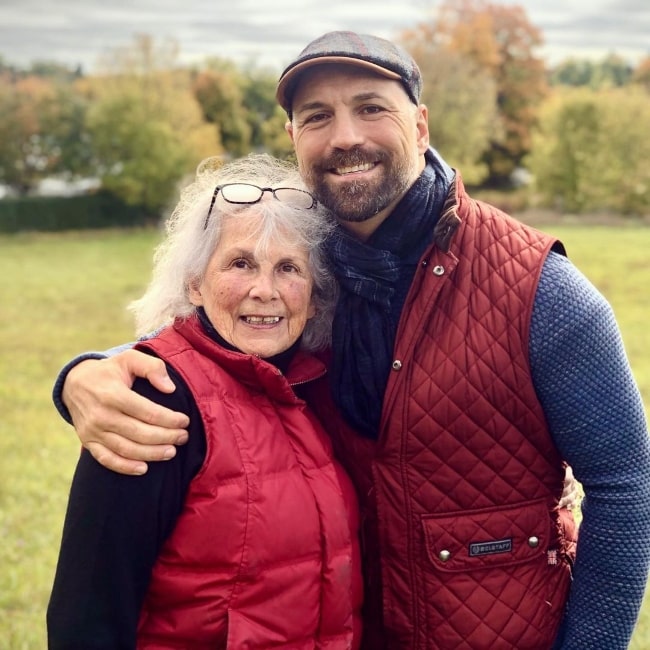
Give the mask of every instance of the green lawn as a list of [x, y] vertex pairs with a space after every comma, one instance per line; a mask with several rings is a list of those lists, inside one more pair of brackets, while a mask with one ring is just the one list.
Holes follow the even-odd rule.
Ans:
[[62, 364], [79, 350], [102, 349], [114, 343], [132, 339], [133, 326], [123, 307], [141, 293], [149, 275], [152, 247], [158, 235], [153, 231], [106, 231], [58, 235], [28, 234], [0, 238], [0, 338], [2, 352], [0, 356], [0, 537], [4, 542], [0, 545], [0, 647], [4, 650], [42, 650], [46, 648], [44, 614], [52, 580], [69, 484], [79, 446], [71, 429], [57, 416], [50, 399], [52, 382]]
[[[124, 308], [130, 300], [140, 295], [149, 277], [152, 249], [159, 236], [155, 230], [133, 230], [53, 234], [23, 234], [0, 237], [0, 534], [0, 647], [4, 650], [43, 650], [45, 646], [44, 613], [53, 575], [68, 488], [79, 447], [75, 434], [57, 417], [50, 399], [51, 385], [61, 365], [80, 350], [103, 349], [132, 338], [132, 323]], [[650, 228], [621, 228], [562, 226], [548, 226], [544, 228], [563, 239], [573, 260], [610, 300], [616, 310], [636, 377], [642, 390], [646, 406], [650, 404], [650, 337], [646, 322], [650, 304]], [[640, 650], [650, 647], [650, 601], [648, 597], [631, 649]]]

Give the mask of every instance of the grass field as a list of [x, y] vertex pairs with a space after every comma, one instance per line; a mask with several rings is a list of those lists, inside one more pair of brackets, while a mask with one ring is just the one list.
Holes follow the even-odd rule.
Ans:
[[[123, 307], [142, 292], [149, 276], [152, 249], [159, 235], [154, 229], [57, 234], [21, 234], [0, 239], [0, 540], [0, 650], [45, 650], [44, 614], [54, 570], [69, 483], [78, 451], [77, 438], [56, 414], [50, 399], [51, 385], [60, 367], [78, 351], [106, 348], [132, 338], [132, 324]], [[650, 336], [646, 318], [650, 311], [650, 228], [559, 225], [544, 228], [563, 239], [573, 260], [610, 300], [619, 318], [630, 359], [647, 407], [650, 403]], [[650, 649], [650, 601], [647, 596], [631, 650]]]

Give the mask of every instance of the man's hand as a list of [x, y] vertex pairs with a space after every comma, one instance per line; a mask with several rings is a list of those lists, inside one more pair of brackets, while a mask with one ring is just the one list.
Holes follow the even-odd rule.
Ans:
[[572, 510], [578, 506], [582, 499], [582, 493], [580, 485], [573, 475], [573, 471], [571, 465], [566, 465], [565, 470], [565, 475], [563, 493], [558, 504], [560, 508], [565, 508]]
[[129, 350], [107, 359], [83, 361], [68, 372], [63, 389], [62, 398], [71, 415], [77, 433], [82, 443], [99, 463], [112, 470], [124, 474], [140, 475], [148, 471], [146, 461], [166, 460], [173, 457], [176, 452], [174, 445], [186, 443], [189, 420], [185, 414], [173, 411], [154, 403], [130, 390], [136, 377], [146, 378], [160, 392], [171, 393], [176, 389], [168, 375], [163, 361], [139, 351]]

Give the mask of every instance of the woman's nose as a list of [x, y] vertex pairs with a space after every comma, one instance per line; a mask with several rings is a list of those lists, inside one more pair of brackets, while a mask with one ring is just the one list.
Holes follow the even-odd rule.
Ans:
[[261, 271], [256, 274], [251, 287], [250, 292], [251, 297], [266, 301], [273, 299], [278, 295], [274, 274], [270, 272], [265, 272]]

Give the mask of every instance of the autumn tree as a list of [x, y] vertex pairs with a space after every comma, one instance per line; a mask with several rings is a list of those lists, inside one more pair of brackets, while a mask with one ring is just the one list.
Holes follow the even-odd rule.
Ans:
[[[535, 123], [537, 106], [547, 92], [546, 74], [543, 60], [534, 52], [542, 43], [541, 32], [530, 23], [522, 7], [495, 4], [482, 0], [445, 0], [440, 6], [433, 21], [418, 26], [403, 39], [409, 49], [413, 40], [420, 46], [416, 59], [424, 66], [426, 57], [439, 49], [450, 51], [469, 59], [496, 84], [496, 104], [499, 118], [491, 133], [490, 144], [483, 157], [489, 169], [490, 181], [494, 183], [506, 183], [511, 173], [521, 162], [531, 145], [531, 131]], [[425, 87], [429, 80], [425, 77]]]
[[279, 157], [286, 157], [292, 150], [290, 141], [284, 130], [286, 116], [277, 103], [275, 96], [278, 75], [265, 69], [250, 65], [240, 69], [231, 62], [221, 59], [208, 59], [205, 69], [198, 72], [193, 85], [194, 92], [202, 107], [205, 118], [219, 129], [224, 148], [230, 156], [241, 156], [252, 150], [263, 150]]
[[130, 204], [142, 206], [156, 213], [176, 194], [178, 180], [194, 170], [201, 159], [222, 154], [222, 149], [215, 127], [204, 121], [201, 108], [193, 95], [188, 71], [180, 69], [176, 64], [177, 48], [173, 41], [156, 47], [150, 37], [140, 35], [131, 47], [117, 51], [100, 66], [100, 74], [87, 80], [86, 95], [93, 100], [88, 116], [88, 127], [103, 186]]
[[[429, 48], [428, 40], [417, 38], [415, 34], [409, 38], [409, 48], [419, 64], [425, 82], [421, 100], [428, 108], [430, 137], [432, 145], [437, 148], [451, 166], [460, 170], [465, 183], [477, 185], [485, 181], [489, 173], [484, 157], [499, 126], [496, 99], [496, 85], [493, 79], [470, 59], [454, 51], [443, 48]], [[421, 31], [416, 35], [425, 36]]]
[[30, 134], [30, 122], [21, 114], [22, 103], [9, 76], [4, 74], [0, 74], [0, 182], [25, 192], [31, 184], [23, 155], [24, 147], [29, 140]]
[[228, 154], [235, 157], [244, 155], [250, 150], [252, 129], [246, 118], [245, 112], [243, 108], [244, 100], [243, 88], [244, 84], [241, 73], [232, 62], [222, 59], [213, 58], [208, 60], [206, 68], [198, 73], [193, 83], [193, 91], [202, 109], [204, 118], [218, 129], [223, 147]]
[[262, 68], [249, 66], [243, 69], [243, 104], [245, 108], [248, 122], [251, 127], [251, 144], [253, 149], [265, 151], [281, 158], [286, 158], [293, 155], [293, 147], [284, 127], [287, 120], [287, 116], [283, 109], [279, 106], [275, 97], [278, 74]]
[[259, 128], [260, 140], [259, 148], [279, 158], [295, 160], [294, 148], [288, 135], [284, 127], [288, 119], [286, 114], [277, 104], [271, 115], [265, 120], [260, 122]]
[[89, 149], [82, 135], [85, 110], [85, 105], [68, 81], [18, 73], [9, 74], [0, 74], [0, 180], [23, 195], [34, 188], [40, 180], [48, 176], [66, 174], [69, 178], [87, 171]]

